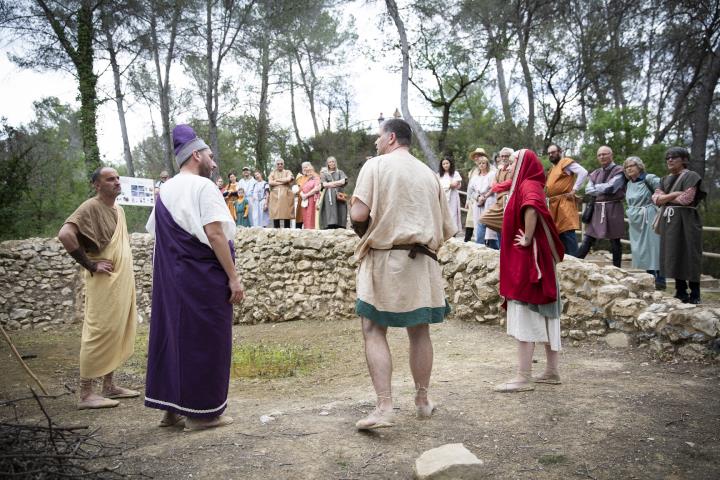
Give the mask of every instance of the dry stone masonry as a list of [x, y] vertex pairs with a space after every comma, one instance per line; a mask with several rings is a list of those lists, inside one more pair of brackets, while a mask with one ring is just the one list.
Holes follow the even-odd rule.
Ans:
[[[639, 345], [667, 358], [674, 356], [696, 360], [715, 357], [720, 344], [720, 309], [686, 304], [655, 291], [653, 278], [649, 274], [629, 272], [610, 266], [602, 267], [568, 256], [558, 267], [564, 308], [561, 321], [566, 341], [606, 340], [610, 346]], [[315, 231], [260, 229], [240, 229], [236, 241], [237, 268], [243, 277], [247, 298], [235, 311], [235, 322], [240, 323], [280, 322], [309, 318], [329, 320], [354, 317], [356, 263], [353, 254], [356, 238], [352, 232], [343, 230]], [[0, 323], [7, 329], [49, 329], [82, 321], [83, 291], [80, 270], [55, 239], [32, 238], [0, 243]], [[452, 319], [504, 326], [505, 318], [498, 293], [499, 253], [483, 246], [451, 240], [439, 252], [448, 297], [453, 308]], [[149, 321], [152, 283], [152, 239], [148, 234], [131, 234], [140, 321]]]

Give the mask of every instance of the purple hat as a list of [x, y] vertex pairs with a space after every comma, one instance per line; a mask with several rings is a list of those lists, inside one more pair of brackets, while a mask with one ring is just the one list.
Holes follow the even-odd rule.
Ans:
[[191, 156], [193, 151], [208, 149], [209, 147], [203, 140], [198, 137], [192, 127], [186, 124], [179, 124], [173, 130], [172, 135], [177, 166], [180, 168], [185, 161]]

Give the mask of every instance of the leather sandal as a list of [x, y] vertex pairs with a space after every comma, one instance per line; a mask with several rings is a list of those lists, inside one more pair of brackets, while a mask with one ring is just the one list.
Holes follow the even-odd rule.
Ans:
[[544, 373], [539, 376], [532, 378], [533, 382], [537, 383], [541, 383], [554, 385], [558, 385], [562, 383], [559, 374], [555, 373], [552, 374]]
[[355, 425], [358, 430], [370, 430], [380, 428], [392, 427], [395, 426], [395, 416], [393, 410], [385, 411], [376, 408], [370, 415], [358, 421]]
[[196, 431], [220, 427], [232, 424], [234, 422], [233, 418], [225, 415], [221, 415], [216, 417], [210, 421], [201, 421], [190, 418], [185, 419], [185, 426], [184, 431], [188, 432], [191, 431]]
[[119, 405], [119, 401], [101, 397], [88, 400], [82, 400], [78, 402], [77, 406], [77, 410], [92, 409], [113, 408]]
[[111, 390], [107, 391], [103, 391], [102, 394], [105, 398], [113, 399], [128, 398], [134, 398], [139, 396], [141, 394], [137, 391], [113, 385]]

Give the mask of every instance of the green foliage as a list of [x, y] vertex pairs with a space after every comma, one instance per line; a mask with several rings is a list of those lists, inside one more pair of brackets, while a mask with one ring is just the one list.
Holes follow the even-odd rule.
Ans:
[[[376, 156], [376, 151], [374, 143], [376, 136], [363, 130], [343, 130], [338, 132], [324, 131], [320, 136], [312, 138], [308, 143], [312, 148], [310, 155], [310, 160], [318, 173], [324, 165], [328, 156], [335, 156], [339, 167], [348, 177], [348, 186], [345, 190], [351, 192], [354, 188], [355, 181], [360, 169], [364, 163], [367, 156]], [[298, 168], [300, 163], [300, 158], [295, 158]]]
[[36, 119], [28, 125], [15, 128], [3, 124], [0, 143], [0, 239], [26, 238], [32, 236], [54, 236], [66, 218], [82, 201], [89, 197], [90, 188], [85, 171], [83, 151], [77, 111], [52, 96], [34, 103]]
[[600, 146], [607, 145], [613, 150], [615, 163], [621, 164], [629, 156], [639, 156], [646, 165], [646, 171], [662, 176], [666, 173], [664, 158], [666, 146], [661, 144], [647, 144], [650, 135], [647, 116], [641, 109], [628, 107], [615, 109], [597, 109], [593, 112], [592, 119], [588, 126], [586, 134], [586, 141], [581, 149], [581, 156], [578, 160], [589, 171], [595, 170], [598, 166], [596, 155], [597, 150]]
[[317, 351], [308, 347], [293, 345], [270, 345], [261, 343], [259, 344], [241, 344], [233, 346], [232, 361], [232, 367], [231, 371], [234, 378], [281, 378], [293, 376], [304, 373], [317, 366], [322, 360], [322, 355]]

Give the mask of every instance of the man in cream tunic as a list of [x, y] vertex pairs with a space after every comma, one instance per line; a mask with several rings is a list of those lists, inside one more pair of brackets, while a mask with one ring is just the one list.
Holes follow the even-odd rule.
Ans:
[[442, 244], [456, 233], [457, 228], [453, 222], [439, 180], [428, 167], [410, 154], [411, 128], [403, 119], [390, 119], [381, 125], [376, 145], [379, 156], [367, 161], [359, 173], [351, 207], [351, 219], [361, 239], [354, 253], [359, 261], [356, 311], [361, 318], [368, 368], [377, 397], [377, 407], [369, 416], [356, 423], [358, 430], [392, 426], [394, 421], [391, 387], [392, 360], [386, 337], [387, 327], [403, 327], [407, 329], [410, 343], [410, 365], [416, 389], [415, 400], [418, 418], [430, 418], [435, 407], [427, 397], [434, 352], [429, 334], [429, 323], [441, 323], [450, 310], [444, 294], [441, 269], [436, 259], [436, 253]]
[[[85, 310], [80, 353], [80, 387], [78, 409], [89, 409], [115, 407], [119, 402], [114, 399], [136, 397], [138, 392], [117, 386], [113, 382], [113, 371], [133, 354], [137, 314], [133, 261], [123, 208], [115, 204], [116, 197], [121, 193], [120, 180], [117, 171], [112, 168], [100, 167], [92, 174], [92, 183], [97, 193], [94, 197], [84, 202], [65, 222], [58, 234], [58, 238], [70, 255], [85, 269]], [[93, 393], [93, 380], [103, 376], [102, 396]]]

